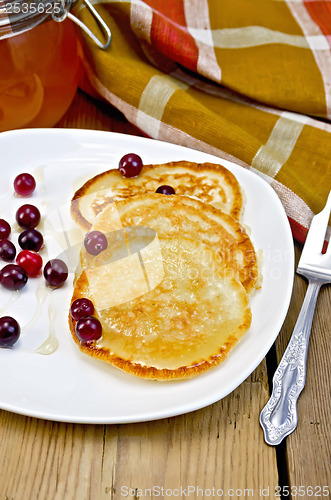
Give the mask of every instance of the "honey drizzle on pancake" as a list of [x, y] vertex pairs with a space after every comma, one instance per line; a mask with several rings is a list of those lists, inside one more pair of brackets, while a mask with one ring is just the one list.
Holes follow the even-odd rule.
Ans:
[[95, 305], [95, 314], [102, 323], [103, 333], [99, 340], [86, 344], [79, 341], [75, 334], [75, 324], [69, 316], [69, 323], [73, 337], [82, 351], [105, 360], [126, 371], [144, 377], [162, 380], [188, 378], [220, 363], [249, 327], [251, 319], [248, 296], [241, 284], [225, 275], [216, 254], [205, 245], [195, 240], [180, 238], [173, 240], [169, 238], [160, 239], [165, 275], [164, 279], [152, 290], [126, 302], [108, 306], [103, 305], [103, 297], [117, 293], [118, 284], [111, 270], [106, 277], [104, 269], [98, 267], [102, 284], [90, 282], [84, 270], [76, 283], [72, 300], [82, 297], [89, 298]]

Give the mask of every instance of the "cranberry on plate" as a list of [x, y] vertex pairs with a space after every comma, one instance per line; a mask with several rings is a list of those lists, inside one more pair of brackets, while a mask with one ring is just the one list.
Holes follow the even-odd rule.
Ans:
[[34, 228], [39, 224], [41, 217], [39, 209], [33, 205], [29, 204], [25, 204], [18, 209], [16, 213], [16, 220], [19, 226], [25, 229], [30, 229]]
[[3, 239], [7, 239], [9, 236], [11, 232], [11, 228], [9, 224], [6, 220], [2, 219], [0, 219], [0, 240]]
[[175, 191], [173, 187], [167, 185], [163, 185], [158, 188], [157, 187], [156, 193], [168, 195], [172, 195], [175, 194]]
[[96, 340], [100, 338], [102, 334], [102, 326], [99, 320], [92, 316], [84, 316], [77, 321], [75, 329], [78, 339], [82, 342], [88, 342]]
[[16, 343], [19, 338], [20, 334], [20, 327], [17, 321], [13, 318], [9, 316], [5, 316], [0, 318], [0, 347], [12, 347]]
[[63, 285], [66, 280], [68, 276], [68, 268], [66, 264], [62, 260], [58, 259], [53, 259], [48, 261], [44, 268], [44, 272], [43, 273], [46, 281], [48, 285], [52, 287], [57, 288]]
[[36, 187], [36, 182], [34, 178], [31, 174], [27, 173], [21, 173], [15, 178], [14, 182], [14, 186], [15, 192], [19, 195], [24, 197], [29, 196], [33, 193]]
[[3, 287], [13, 291], [17, 291], [23, 288], [26, 284], [28, 280], [28, 276], [25, 270], [21, 266], [13, 264], [9, 264], [1, 269], [0, 274], [0, 283]]
[[27, 229], [21, 232], [18, 239], [18, 242], [20, 246], [23, 250], [31, 250], [37, 252], [41, 249], [44, 243], [43, 237], [41, 233], [36, 229]]
[[6, 239], [2, 239], [1, 241], [0, 239], [0, 258], [7, 262], [13, 261], [16, 255], [16, 249], [13, 243], [10, 241]]
[[140, 156], [134, 153], [128, 153], [121, 158], [119, 162], [119, 170], [123, 177], [130, 178], [138, 176], [142, 169], [143, 164], [142, 160]]
[[29, 277], [36, 277], [40, 272], [42, 267], [43, 261], [41, 256], [37, 253], [33, 251], [29, 250], [22, 250], [17, 256], [16, 260], [17, 264], [23, 268], [26, 272]]
[[87, 252], [92, 255], [96, 256], [97, 255], [106, 249], [108, 244], [106, 236], [103, 233], [99, 231], [91, 231], [85, 235], [84, 241], [84, 245]]
[[93, 315], [94, 311], [94, 306], [92, 302], [92, 301], [86, 298], [79, 298], [74, 301], [71, 305], [70, 310], [71, 317], [76, 321], [85, 316], [89, 316]]

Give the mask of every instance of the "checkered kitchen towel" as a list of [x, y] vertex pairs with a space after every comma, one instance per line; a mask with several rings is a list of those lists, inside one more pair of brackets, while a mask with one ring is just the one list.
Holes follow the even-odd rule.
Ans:
[[[288, 214], [295, 238], [303, 242], [311, 217], [324, 206], [331, 184], [331, 0], [95, 0], [95, 6], [112, 30], [112, 43], [108, 51], [102, 51], [86, 39], [84, 63], [86, 79], [95, 91], [122, 112], [128, 120], [150, 137], [180, 144], [232, 160], [257, 173], [269, 182], [278, 194]], [[79, 15], [93, 30], [98, 30], [87, 9], [82, 8]]]

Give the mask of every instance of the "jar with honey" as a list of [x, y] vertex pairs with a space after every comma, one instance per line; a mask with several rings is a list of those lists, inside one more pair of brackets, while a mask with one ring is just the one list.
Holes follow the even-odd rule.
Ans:
[[77, 90], [80, 64], [79, 40], [73, 20], [95, 40], [101, 48], [108, 48], [110, 41], [110, 32], [91, 5], [87, 5], [96, 16], [107, 36], [107, 43], [102, 43], [70, 12], [71, 2], [64, 0], [57, 2], [53, 0], [8, 0], [0, 0], [0, 131], [31, 127], [50, 127], [56, 124], [68, 109]]

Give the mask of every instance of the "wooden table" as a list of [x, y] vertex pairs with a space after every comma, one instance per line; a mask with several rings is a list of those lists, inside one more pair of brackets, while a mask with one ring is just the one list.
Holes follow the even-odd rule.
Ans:
[[[151, 422], [121, 425], [88, 425], [51, 422], [0, 411], [0, 500], [99, 500], [127, 498], [217, 498], [286, 498], [326, 498], [323, 486], [330, 486], [330, 329], [331, 287], [324, 287], [321, 291], [313, 324], [308, 360], [307, 384], [298, 402], [299, 422], [297, 430], [276, 448], [265, 444], [259, 421], [259, 413], [269, 397], [269, 378], [288, 341], [303, 300], [307, 283], [296, 275], [292, 300], [286, 320], [275, 345], [267, 357], [247, 379], [230, 395], [209, 407], [180, 416]], [[59, 127], [98, 129], [141, 135], [137, 129], [128, 123], [118, 111], [79, 93]], [[288, 485], [293, 495], [287, 494]], [[299, 248], [295, 248], [298, 259]]]

